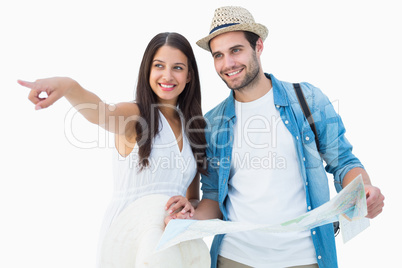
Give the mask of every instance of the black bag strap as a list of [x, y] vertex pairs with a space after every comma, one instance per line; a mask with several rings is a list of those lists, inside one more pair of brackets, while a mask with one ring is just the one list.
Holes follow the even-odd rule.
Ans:
[[302, 91], [299, 83], [294, 83], [293, 86], [295, 90], [299, 103], [306, 118], [309, 124], [311, 129], [313, 132], [315, 136], [315, 140], [318, 151], [319, 149], [319, 141], [315, 125], [314, 120], [312, 116], [311, 112], [307, 103], [304, 95]]
[[[315, 136], [315, 141], [318, 151], [319, 149], [319, 141], [314, 121], [311, 112], [307, 103], [304, 95], [301, 89], [301, 87], [299, 83], [294, 83], [293, 86], [300, 105], [302, 109], [303, 113], [307, 120], [309, 124], [311, 129], [313, 132]], [[339, 221], [335, 222], [333, 222], [334, 231], [334, 235], [337, 236], [340, 231]]]

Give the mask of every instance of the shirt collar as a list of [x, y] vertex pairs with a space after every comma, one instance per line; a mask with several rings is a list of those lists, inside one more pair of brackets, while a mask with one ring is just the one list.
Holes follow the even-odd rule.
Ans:
[[282, 82], [276, 79], [272, 74], [267, 74], [266, 72], [266, 77], [271, 80], [272, 86], [273, 88], [274, 102], [276, 106], [288, 106], [288, 100], [286, 92]]

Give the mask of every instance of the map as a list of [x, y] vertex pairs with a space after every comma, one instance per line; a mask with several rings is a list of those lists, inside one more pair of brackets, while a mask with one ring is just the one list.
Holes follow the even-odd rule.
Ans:
[[206, 220], [180, 220], [182, 219], [171, 220], [167, 226], [157, 246], [156, 251], [161, 251], [181, 242], [221, 234], [236, 232], [255, 230], [262, 230], [268, 232], [286, 232], [303, 231], [334, 222], [339, 221], [341, 226], [341, 233], [345, 244], [348, 241], [364, 230], [369, 226], [369, 220], [365, 217], [367, 214], [366, 196], [363, 181], [361, 175], [359, 175], [335, 196], [331, 200], [317, 208], [291, 220], [275, 225], [265, 225], [237, 222], [223, 221], [218, 219]]

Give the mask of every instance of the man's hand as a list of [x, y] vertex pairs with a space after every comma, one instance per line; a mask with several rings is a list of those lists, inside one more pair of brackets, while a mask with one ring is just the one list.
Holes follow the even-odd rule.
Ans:
[[382, 212], [382, 208], [384, 207], [384, 202], [385, 196], [381, 193], [380, 189], [374, 186], [370, 185], [365, 185], [366, 196], [367, 200], [367, 207], [368, 213], [366, 217], [372, 219], [374, 218]]
[[372, 219], [379, 215], [381, 213], [384, 206], [384, 201], [385, 197], [382, 194], [379, 188], [372, 185], [368, 173], [362, 168], [353, 168], [346, 174], [343, 180], [342, 187], [344, 188], [354, 179], [359, 175], [362, 175], [362, 177], [365, 189], [367, 202], [367, 209], [368, 213], [366, 217]]

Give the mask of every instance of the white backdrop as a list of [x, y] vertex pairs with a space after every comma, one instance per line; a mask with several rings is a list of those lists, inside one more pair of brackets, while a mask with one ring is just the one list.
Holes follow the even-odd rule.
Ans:
[[198, 62], [202, 82], [203, 112], [208, 111], [228, 95], [229, 91], [215, 73], [211, 56], [194, 44], [198, 39], [207, 35], [214, 9], [227, 4], [244, 6], [252, 12], [256, 20], [270, 29], [262, 58], [264, 71], [272, 73], [279, 79], [293, 82], [307, 81], [321, 88], [335, 104], [346, 125], [348, 138], [354, 146], [354, 151], [366, 167], [374, 184], [380, 187], [386, 197], [386, 206], [382, 215], [371, 222], [370, 228], [347, 244], [343, 244], [341, 237], [337, 237], [339, 267], [382, 267], [400, 262], [400, 250], [388, 241], [394, 240], [397, 244], [402, 240], [399, 217], [401, 202], [397, 194], [402, 185], [398, 170], [402, 147], [398, 133], [401, 113], [397, 98], [402, 88], [398, 77], [401, 72], [401, 20], [397, 0], [371, 1], [287, 1], [163, 1], [159, 0], [137, 3], [133, 1], [78, 1], [14, 0], [0, 3], [0, 83], [3, 94], [1, 109], [0, 228], [0, 267], [94, 267], [99, 228], [112, 191], [112, 173], [111, 154], [113, 147], [113, 136], [86, 122], [79, 114], [70, 121], [65, 119], [72, 115], [68, 101], [63, 99], [49, 109], [37, 111], [27, 99], [28, 90], [16, 84], [17, 79], [33, 80], [53, 76], [70, 76], [108, 102], [132, 100], [142, 54], [149, 40], [159, 32], [174, 31], [185, 35], [193, 46]]

